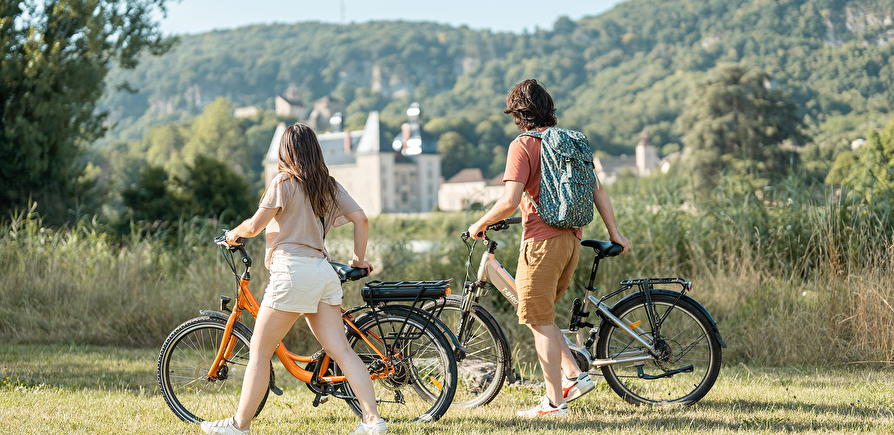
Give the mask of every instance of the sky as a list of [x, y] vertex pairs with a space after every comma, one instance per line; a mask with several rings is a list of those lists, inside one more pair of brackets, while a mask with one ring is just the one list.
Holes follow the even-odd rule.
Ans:
[[195, 34], [217, 29], [228, 29], [250, 24], [287, 23], [314, 21], [343, 24], [385, 20], [430, 21], [457, 26], [466, 25], [473, 29], [486, 29], [519, 33], [525, 30], [532, 31], [537, 27], [550, 30], [558, 17], [565, 15], [573, 20], [603, 13], [624, 0], [517, 0], [511, 1], [449, 0], [250, 0], [171, 0], [168, 4], [167, 18], [160, 18], [162, 32], [166, 34]]

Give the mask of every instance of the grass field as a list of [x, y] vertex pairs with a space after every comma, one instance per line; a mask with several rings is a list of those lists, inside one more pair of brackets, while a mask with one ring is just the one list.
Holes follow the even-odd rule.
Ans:
[[[515, 410], [532, 405], [540, 392], [518, 387], [505, 388], [491, 405], [473, 410], [450, 410], [442, 420], [433, 424], [392, 423], [392, 434], [538, 434], [542, 433], [619, 434], [645, 433], [678, 434], [769, 433], [894, 433], [894, 378], [889, 371], [860, 368], [763, 368], [740, 365], [724, 368], [717, 383], [705, 399], [691, 407], [637, 407], [624, 403], [602, 382], [594, 392], [571, 404], [571, 413], [563, 419], [528, 421], [514, 417]], [[166, 406], [155, 384], [156, 349], [127, 349], [107, 347], [0, 345], [0, 434], [75, 434], [90, 433], [201, 434], [199, 427], [179, 421]], [[253, 426], [254, 434], [348, 434], [357, 421], [345, 404], [335, 400], [313, 409], [311, 392], [279, 370], [278, 382], [286, 394], [280, 397], [272, 396]]]

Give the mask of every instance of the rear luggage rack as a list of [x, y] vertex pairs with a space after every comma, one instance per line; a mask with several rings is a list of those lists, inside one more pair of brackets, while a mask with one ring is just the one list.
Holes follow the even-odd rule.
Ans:
[[415, 301], [437, 299], [448, 296], [451, 292], [451, 285], [452, 279], [444, 279], [446, 280], [428, 281], [392, 281], [386, 282], [374, 280], [366, 283], [361, 290], [361, 296], [366, 303], [377, 303], [395, 301]]

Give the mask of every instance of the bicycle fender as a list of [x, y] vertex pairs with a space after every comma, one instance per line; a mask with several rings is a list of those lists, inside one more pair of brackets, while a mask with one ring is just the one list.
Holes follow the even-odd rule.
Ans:
[[218, 318], [226, 321], [229, 319], [229, 315], [218, 311], [210, 310], [200, 310], [199, 312], [200, 314], [205, 316]]
[[[716, 322], [708, 311], [699, 303], [687, 295], [683, 294], [680, 300], [684, 300], [692, 305], [709, 320], [713, 332], [719, 343], [722, 348], [727, 348], [727, 344], [723, 340]], [[681, 296], [680, 292], [663, 289], [652, 289], [651, 293], [655, 294], [655, 293], [667, 295], [675, 298]], [[611, 307], [613, 311], [616, 306], [630, 299], [640, 296], [640, 292], [636, 292], [624, 297]]]

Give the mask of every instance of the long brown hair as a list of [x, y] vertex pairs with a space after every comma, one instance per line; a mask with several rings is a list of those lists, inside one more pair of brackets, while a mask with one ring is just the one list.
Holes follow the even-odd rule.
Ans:
[[522, 132], [541, 127], [554, 127], [557, 123], [553, 99], [547, 91], [534, 79], [527, 79], [514, 86], [507, 96], [505, 114], [511, 114], [516, 125]]
[[324, 161], [322, 149], [314, 132], [308, 125], [297, 123], [285, 129], [280, 142], [278, 171], [286, 174], [291, 178], [295, 179], [303, 186], [305, 194], [309, 197], [315, 216], [322, 218], [337, 200], [337, 185]]

